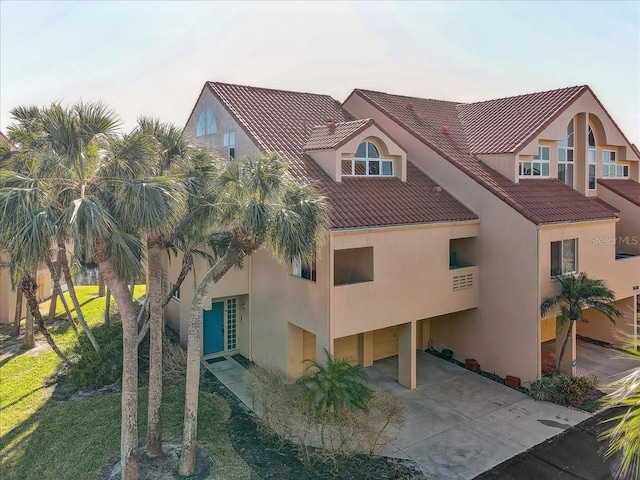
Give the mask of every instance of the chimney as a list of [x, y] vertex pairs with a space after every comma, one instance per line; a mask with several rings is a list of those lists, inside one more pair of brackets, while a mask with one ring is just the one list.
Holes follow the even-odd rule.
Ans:
[[409, 102], [408, 104], [407, 102], [406, 108], [409, 110], [413, 111], [415, 108], [413, 104], [414, 103]]
[[434, 186], [436, 187], [432, 187], [434, 188], [432, 189], [434, 193], [439, 194], [443, 191], [441, 187], [439, 186]]
[[335, 120], [331, 119], [326, 121], [327, 122], [326, 124], [329, 130], [329, 133], [333, 133], [335, 129], [336, 125], [336, 124]]
[[441, 128], [441, 132], [444, 134], [448, 134], [449, 132], [449, 127], [447, 126], [442, 126]]

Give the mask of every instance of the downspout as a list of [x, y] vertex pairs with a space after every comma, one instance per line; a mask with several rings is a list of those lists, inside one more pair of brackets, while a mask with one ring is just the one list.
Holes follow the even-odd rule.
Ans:
[[334, 345], [331, 337], [332, 331], [332, 323], [334, 319], [332, 298], [333, 284], [333, 261], [332, 238], [331, 231], [328, 234], [328, 276], [327, 280], [328, 292], [327, 298], [328, 304], [328, 317], [327, 328], [328, 350], [333, 356], [334, 350]]
[[540, 290], [540, 237], [541, 235], [540, 226], [539, 223], [536, 227], [537, 236], [536, 249], [537, 247], [536, 256], [536, 293], [537, 303], [536, 307], [537, 329], [537, 348], [536, 352], [537, 358], [537, 379], [542, 378], [541, 361], [542, 363], [541, 354], [541, 321], [539, 305], [541, 305]]
[[249, 359], [253, 362], [252, 343], [253, 338], [252, 321], [252, 256], [249, 256], [248, 261], [248, 270], [249, 280], [248, 278], [249, 283], [248, 287], [249, 293], [249, 297], [248, 301], [249, 305], [248, 311], [249, 309]]

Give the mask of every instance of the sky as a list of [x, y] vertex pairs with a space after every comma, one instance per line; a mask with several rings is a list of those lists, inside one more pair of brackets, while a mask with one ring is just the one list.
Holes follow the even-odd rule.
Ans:
[[11, 122], [10, 110], [17, 105], [46, 105], [55, 100], [70, 103], [100, 99], [118, 112], [126, 129], [133, 128], [139, 115], [148, 115], [184, 126], [206, 80], [328, 94], [342, 102], [355, 87], [420, 97], [469, 102], [584, 84], [589, 85], [630, 140], [640, 146], [640, 1], [500, 2], [332, 2], [328, 1], [306, 2], [108, 1], [36, 2], [0, 0], [0, 129], [4, 131]]

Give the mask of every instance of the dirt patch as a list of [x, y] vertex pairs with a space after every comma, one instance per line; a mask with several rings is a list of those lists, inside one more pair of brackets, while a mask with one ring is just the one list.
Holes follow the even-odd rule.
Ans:
[[[181, 444], [177, 442], [163, 442], [163, 456], [156, 458], [149, 458], [146, 454], [146, 448], [144, 444], [140, 444], [140, 455], [139, 462], [140, 480], [184, 480], [185, 477], [180, 477], [178, 473]], [[120, 455], [118, 454], [110, 459], [100, 471], [96, 477], [96, 480], [119, 480], [121, 476], [121, 468]], [[196, 475], [187, 478], [191, 480], [203, 480], [209, 477], [211, 469], [211, 463], [209, 457], [202, 451], [198, 448], [196, 456]]]

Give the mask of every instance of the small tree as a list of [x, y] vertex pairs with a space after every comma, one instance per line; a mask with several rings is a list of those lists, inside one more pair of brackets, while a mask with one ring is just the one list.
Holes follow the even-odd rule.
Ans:
[[207, 218], [210, 223], [208, 229], [218, 240], [220, 257], [203, 277], [195, 289], [190, 308], [189, 320], [184, 427], [179, 472], [183, 476], [194, 475], [195, 469], [202, 320], [204, 300], [211, 286], [218, 282], [232, 267], [241, 265], [244, 258], [254, 253], [258, 248], [265, 247], [275, 256], [290, 266], [296, 258], [308, 265], [314, 261], [318, 242], [324, 238], [328, 221], [328, 207], [325, 200], [312, 185], [294, 179], [287, 173], [287, 163], [276, 154], [213, 166], [208, 190], [197, 207], [201, 218]]
[[614, 292], [607, 287], [606, 282], [602, 280], [589, 278], [586, 273], [582, 272], [576, 276], [562, 276], [557, 278], [562, 288], [561, 293], [550, 297], [543, 301], [541, 308], [541, 316], [546, 316], [555, 306], [561, 310], [557, 316], [557, 329], [561, 330], [568, 320], [570, 324], [557, 361], [556, 371], [559, 372], [564, 353], [574, 325], [578, 321], [588, 322], [584, 317], [584, 310], [591, 308], [603, 314], [615, 325], [615, 319], [622, 314], [610, 303], [616, 300]]
[[304, 399], [313, 416], [315, 423], [321, 425], [321, 440], [324, 447], [324, 430], [327, 417], [332, 416], [337, 420], [346, 409], [367, 411], [367, 403], [373, 392], [366, 384], [368, 377], [365, 371], [354, 367], [345, 359], [335, 359], [325, 348], [326, 362], [322, 363], [315, 360], [306, 360], [307, 366], [305, 373], [297, 379], [296, 383], [303, 385], [308, 389]]

